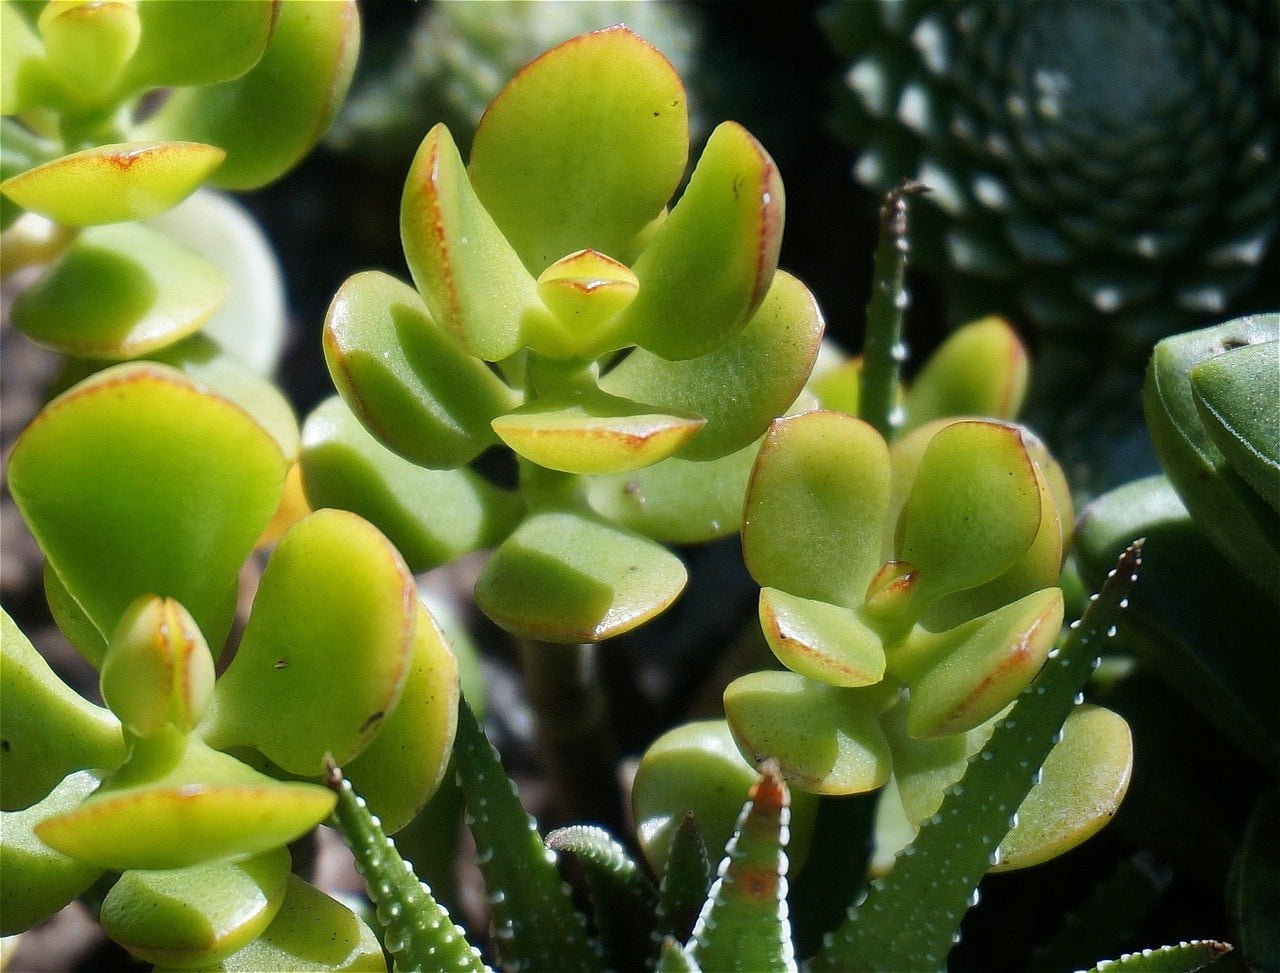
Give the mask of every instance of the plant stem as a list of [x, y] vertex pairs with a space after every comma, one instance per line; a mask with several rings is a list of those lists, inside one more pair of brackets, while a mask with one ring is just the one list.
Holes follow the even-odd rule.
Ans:
[[910, 299], [904, 284], [908, 248], [908, 197], [924, 190], [923, 184], [908, 180], [889, 192], [880, 210], [880, 235], [874, 257], [872, 294], [868, 306], [859, 394], [859, 417], [875, 428], [890, 443], [903, 422], [897, 401], [900, 368], [907, 355], [902, 340], [902, 321]]
[[614, 773], [616, 753], [603, 688], [598, 674], [597, 644], [555, 644], [520, 638], [518, 646], [529, 701], [534, 712], [537, 745], [554, 788], [558, 812], [566, 822], [596, 822], [612, 830], [620, 829], [624, 820], [619, 789]]

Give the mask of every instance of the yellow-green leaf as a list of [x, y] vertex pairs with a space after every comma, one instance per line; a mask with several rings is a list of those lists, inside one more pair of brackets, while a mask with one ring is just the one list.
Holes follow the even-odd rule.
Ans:
[[766, 639], [777, 658], [792, 671], [829, 685], [847, 687], [871, 685], [882, 680], [885, 669], [885, 652], [880, 636], [865, 624], [854, 610], [788, 594], [775, 588], [766, 587], [761, 590], [759, 602], [760, 623]]

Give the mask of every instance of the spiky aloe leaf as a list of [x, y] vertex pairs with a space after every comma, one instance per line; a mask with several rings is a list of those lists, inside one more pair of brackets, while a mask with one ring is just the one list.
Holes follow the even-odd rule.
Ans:
[[447, 910], [435, 900], [426, 884], [418, 880], [410, 863], [401, 858], [393, 842], [383, 831], [380, 823], [331, 761], [326, 768], [326, 782], [338, 795], [335, 817], [354, 855], [358, 870], [365, 879], [368, 893], [376, 909], [376, 916], [384, 932], [384, 947], [393, 955], [398, 970], [487, 971], [478, 951], [468, 943], [463, 930], [453, 922]]
[[972, 904], [981, 878], [998, 856], [998, 848], [1037, 777], [1096, 662], [1104, 639], [1112, 636], [1141, 562], [1141, 541], [1137, 541], [1124, 552], [1099, 593], [1033, 682], [1022, 692], [1008, 716], [1001, 720], [984, 748], [972, 758], [964, 777], [949, 790], [938, 813], [923, 825], [914, 843], [906, 848], [887, 877], [874, 881], [865, 900], [851, 909], [843, 925], [828, 939], [812, 965], [815, 970], [942, 969], [966, 909]]
[[695, 963], [673, 938], [667, 936], [662, 942], [660, 952], [655, 969], [655, 973], [701, 973], [700, 967]]
[[699, 966], [716, 970], [753, 970], [796, 971], [796, 966], [786, 897], [788, 864], [785, 848], [789, 838], [790, 796], [777, 762], [769, 759], [761, 765], [759, 777], [742, 812], [734, 835], [729, 841], [715, 881], [701, 911], [686, 952]]
[[1122, 955], [1119, 959], [1102, 961], [1092, 968], [1088, 973], [1193, 973], [1211, 964], [1233, 949], [1230, 945], [1218, 941], [1196, 940]]
[[[652, 883], [622, 845], [601, 828], [588, 825], [575, 825], [552, 832], [545, 839], [546, 846], [556, 852], [568, 851], [576, 855], [582, 864], [593, 903], [597, 929], [606, 955], [615, 969], [626, 966], [625, 949], [629, 941], [644, 941], [652, 931], [653, 915], [658, 897]], [[644, 930], [632, 936], [627, 935], [638, 930]]]
[[655, 914], [655, 941], [660, 943], [664, 937], [670, 937], [682, 942], [689, 936], [711, 882], [710, 867], [704, 841], [696, 819], [692, 812], [687, 812], [682, 820], [672, 840], [667, 867], [660, 884], [658, 904]]
[[556, 854], [544, 845], [534, 820], [521, 806], [516, 787], [505, 775], [498, 754], [486, 738], [471, 707], [463, 698], [460, 702], [454, 757], [458, 781], [467, 805], [466, 821], [475, 839], [478, 864], [486, 882], [500, 952], [504, 965], [514, 970], [600, 971], [603, 967], [599, 947], [587, 937], [584, 918], [574, 910], [569, 889], [555, 869]]

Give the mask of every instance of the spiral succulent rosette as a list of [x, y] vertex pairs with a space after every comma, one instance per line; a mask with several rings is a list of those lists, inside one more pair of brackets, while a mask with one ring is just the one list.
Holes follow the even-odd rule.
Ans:
[[[17, 505], [46, 557], [45, 584], [54, 618], [70, 642], [99, 670], [104, 707], [88, 703], [63, 684], [6, 614], [0, 675], [0, 798], [3, 802], [1, 921], [5, 936], [28, 928], [52, 914], [108, 872], [124, 872], [106, 894], [101, 919], [108, 934], [136, 955], [166, 967], [228, 962], [235, 968], [294, 968], [308, 955], [323, 968], [383, 968], [376, 939], [349, 910], [291, 876], [286, 845], [326, 819], [335, 804], [332, 793], [317, 783], [329, 755], [361, 786], [391, 832], [415, 816], [442, 780], [456, 725], [459, 669], [447, 642], [419, 600], [403, 559], [372, 524], [347, 511], [299, 509], [288, 491], [288, 474], [300, 446], [296, 422], [280, 400], [270, 429], [258, 417], [272, 410], [249, 408], [174, 367], [153, 362], [116, 364], [51, 401], [19, 438], [9, 460], [8, 481]], [[219, 678], [214, 674], [235, 615], [241, 568], [255, 547], [273, 546], [233, 659]], [[263, 379], [242, 401], [280, 399]]]
[[950, 296], [966, 313], [1000, 311], [1054, 331], [1105, 331], [1132, 341], [1142, 358], [1154, 339], [1240, 306], [1241, 293], [1257, 283], [1275, 233], [1280, 201], [1276, 118], [1280, 110], [1280, 22], [1270, 2], [983, 3], [891, 2], [831, 4], [823, 16], [830, 41], [849, 62], [838, 124], [860, 151], [853, 171], [860, 181], [880, 191], [910, 175], [934, 190], [916, 212], [912, 242], [923, 260], [950, 267]]
[[[686, 582], [684, 566], [661, 542], [697, 542], [737, 531], [754, 444], [799, 395], [817, 354], [823, 326], [815, 301], [799, 280], [776, 270], [784, 213], [783, 186], [770, 156], [741, 126], [728, 121], [713, 131], [678, 203], [666, 205], [685, 173], [689, 144], [686, 95], [675, 70], [657, 50], [623, 26], [576, 37], [530, 63], [499, 93], [480, 122], [466, 167], [447, 127], [438, 124], [425, 136], [410, 171], [402, 200], [401, 233], [413, 286], [379, 272], [358, 273], [339, 289], [325, 323], [325, 353], [340, 399], [322, 405], [304, 427], [303, 479], [312, 503], [342, 506], [373, 518], [421, 570], [480, 547], [497, 545], [476, 586], [477, 603], [496, 623], [521, 636], [564, 642], [599, 641], [637, 626], [671, 604]], [[519, 491], [499, 490], [480, 478], [469, 464], [494, 446], [514, 454], [519, 470]]]

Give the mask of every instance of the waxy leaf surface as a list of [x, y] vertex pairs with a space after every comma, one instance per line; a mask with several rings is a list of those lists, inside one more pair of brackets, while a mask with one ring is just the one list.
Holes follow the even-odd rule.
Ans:
[[788, 273], [778, 272], [763, 303], [740, 334], [712, 352], [686, 361], [668, 361], [639, 347], [599, 382], [604, 391], [657, 406], [674, 413], [706, 418], [706, 426], [680, 450], [680, 457], [692, 460], [716, 459], [741, 449], [760, 437], [774, 419], [785, 413], [801, 391], [816, 358], [824, 328], [821, 312], [807, 288]]
[[217, 962], [251, 942], [271, 923], [283, 902], [290, 875], [290, 854], [282, 847], [239, 862], [221, 862], [167, 870], [127, 870], [107, 894], [101, 909], [101, 923], [108, 935], [134, 955], [150, 963], [202, 968]]
[[840, 413], [814, 411], [776, 421], [769, 431], [756, 462], [744, 509], [743, 547], [747, 565], [757, 582], [797, 596], [852, 607], [860, 604], [879, 563], [880, 537], [889, 494], [888, 450], [879, 434], [864, 422]]
[[1008, 322], [993, 316], [969, 323], [952, 334], [927, 360], [907, 391], [905, 402], [908, 426], [915, 427], [940, 418], [972, 416], [1011, 420], [1017, 417], [1025, 397], [1030, 369], [1027, 351]]
[[302, 472], [307, 499], [314, 508], [329, 507], [349, 510], [367, 519], [388, 537], [404, 557], [410, 570], [415, 573], [433, 569], [473, 550], [496, 545], [517, 525], [523, 507], [516, 495], [493, 486], [472, 470], [429, 470], [401, 458], [372, 437], [340, 398], [334, 397], [322, 403], [308, 418], [303, 428]]
[[621, 25], [577, 37], [547, 52], [522, 69], [490, 104], [475, 134], [469, 169], [478, 197], [534, 275], [568, 254], [588, 247], [625, 261], [634, 237], [660, 214], [683, 174], [688, 154], [688, 109], [684, 89], [673, 67], [654, 47]]
[[76, 357], [115, 360], [143, 355], [173, 343], [199, 329], [221, 306], [227, 295], [227, 281], [219, 269], [189, 249], [142, 225], [94, 227], [81, 233], [47, 275], [19, 296], [13, 306], [13, 323], [32, 338]]
[[737, 123], [725, 122], [713, 132], [683, 196], [632, 267], [641, 286], [637, 297], [622, 314], [617, 327], [628, 343], [635, 343], [665, 359], [688, 359], [713, 351], [740, 331], [768, 292], [776, 269], [784, 218], [784, 193], [775, 164], [759, 143]]
[[[221, 147], [228, 156], [212, 181], [220, 187], [237, 190], [251, 190], [271, 182], [295, 166], [325, 133], [343, 100], [353, 73], [360, 40], [360, 22], [355, 0], [329, 0], [323, 3], [283, 0], [266, 50], [249, 71], [231, 81], [177, 90], [143, 128], [161, 138], [201, 141]], [[204, 47], [222, 50], [222, 44], [209, 45], [207, 25], [193, 30], [192, 39], [204, 39]], [[248, 7], [252, 4], [236, 3], [229, 6]]]
[[111, 632], [131, 600], [144, 592], [172, 596], [190, 612], [216, 653], [231, 625], [239, 570], [279, 503], [287, 466], [277, 444], [247, 413], [224, 398], [207, 392], [174, 369], [154, 364], [129, 364], [102, 371], [51, 402], [23, 433], [10, 456], [9, 481], [15, 500], [62, 582], [101, 632]]
[[545, 316], [534, 280], [476, 195], [448, 129], [441, 123], [428, 132], [410, 167], [401, 203], [400, 228], [406, 260], [431, 317], [471, 353], [488, 361], [499, 361], [519, 351], [533, 319]]
[[829, 685], [848, 687], [871, 685], [883, 679], [885, 668], [885, 653], [881, 638], [852, 609], [790, 595], [775, 588], [761, 589], [759, 604], [760, 621], [765, 637], [778, 659], [792, 671]]
[[848, 794], [869, 791], [885, 783], [890, 771], [889, 745], [876, 718], [883, 695], [877, 688], [843, 689], [825, 685], [791, 672], [759, 671], [736, 679], [724, 692], [726, 717], [742, 754], [754, 763], [772, 756], [779, 761], [784, 777], [796, 788], [818, 794]]
[[0, 189], [20, 206], [66, 226], [82, 227], [145, 219], [168, 210], [194, 191], [222, 162], [226, 153], [214, 146], [192, 141], [141, 142], [104, 145], [64, 156], [0, 182]]
[[417, 603], [413, 582], [401, 557], [382, 534], [361, 518], [346, 511], [320, 510], [297, 523], [279, 542], [262, 576], [241, 644], [231, 665], [218, 682], [205, 734], [218, 746], [252, 745], [285, 770], [310, 777], [322, 773], [326, 752], [336, 760], [349, 761], [371, 741], [399, 699], [410, 668]]
[[338, 391], [370, 432], [389, 448], [416, 464], [433, 468], [453, 468], [468, 462], [496, 441], [490, 421], [518, 404], [519, 399], [489, 368], [467, 352], [437, 325], [414, 289], [382, 272], [368, 271], [347, 279], [333, 300], [325, 320], [324, 343], [326, 361]]
[[475, 598], [482, 611], [504, 628], [516, 634], [556, 642], [594, 642], [609, 638], [639, 626], [668, 607], [680, 593], [688, 579], [682, 562], [655, 542], [572, 511], [547, 511], [531, 515], [495, 552], [476, 581]]
[[204, 85], [233, 79], [246, 73], [261, 57], [271, 36], [279, 5], [278, 0], [251, 0], [229, 4], [222, 0], [181, 0], [181, 2], [141, 3], [137, 7], [142, 26], [141, 43], [129, 64], [126, 86], [136, 89], [163, 86]]
[[103, 2], [85, 3], [78, 0], [53, 0], [44, 6], [37, 21], [49, 65], [64, 79], [90, 100], [105, 100], [124, 66], [136, 52], [141, 36], [141, 24], [136, 4], [124, 2]]

